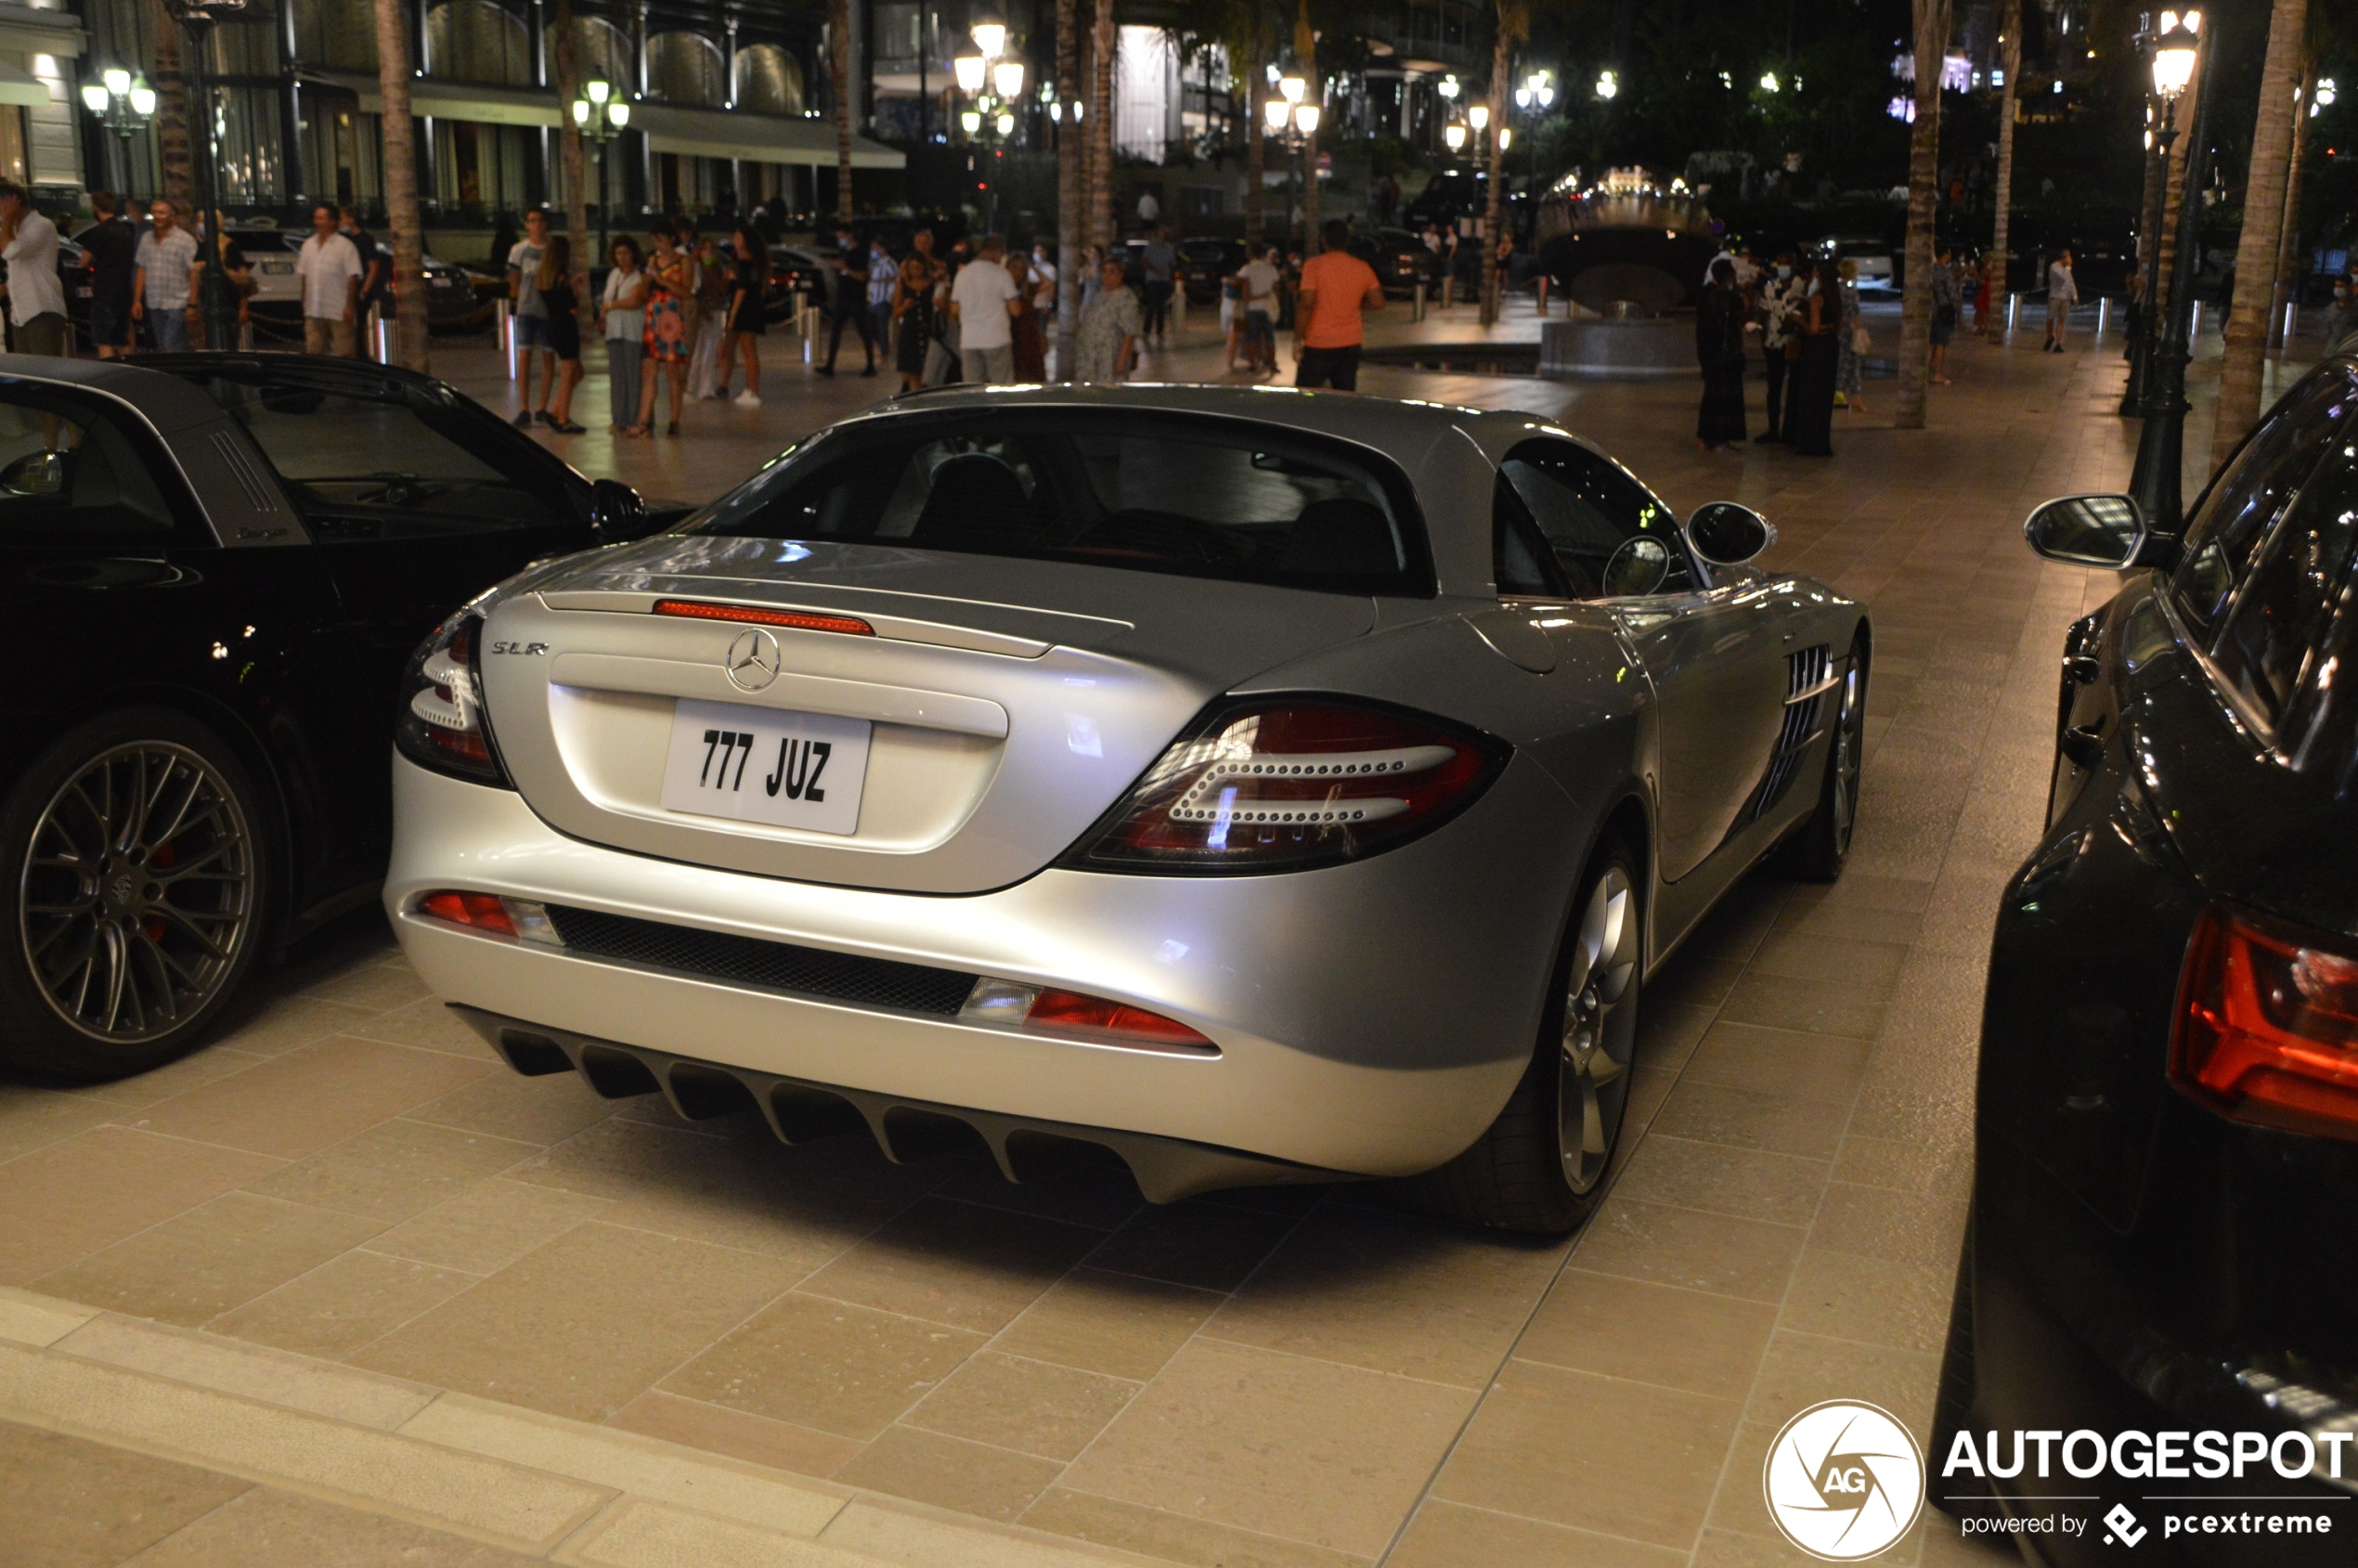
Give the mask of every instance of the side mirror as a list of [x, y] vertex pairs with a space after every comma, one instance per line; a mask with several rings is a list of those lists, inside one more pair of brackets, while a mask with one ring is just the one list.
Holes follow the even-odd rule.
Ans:
[[2058, 498], [2035, 508], [2025, 523], [2025, 537], [2032, 551], [2043, 558], [2064, 564], [2117, 570], [2126, 568], [2136, 559], [2148, 536], [2145, 522], [2134, 499], [2123, 495], [2095, 494]]
[[1658, 538], [1639, 535], [1624, 541], [1608, 561], [1601, 574], [1600, 593], [1604, 598], [1640, 597], [1655, 592], [1668, 576], [1671, 562], [1668, 548]]
[[71, 453], [45, 450], [26, 455], [0, 469], [0, 494], [19, 498], [60, 499], [68, 498], [71, 488]]
[[1699, 557], [1715, 565], [1738, 565], [1750, 562], [1777, 541], [1776, 527], [1753, 510], [1734, 502], [1717, 501], [1700, 506], [1686, 525], [1687, 540]]
[[590, 524], [593, 537], [601, 543], [613, 543], [638, 538], [648, 531], [647, 509], [636, 489], [618, 480], [608, 478], [592, 483], [590, 499]]

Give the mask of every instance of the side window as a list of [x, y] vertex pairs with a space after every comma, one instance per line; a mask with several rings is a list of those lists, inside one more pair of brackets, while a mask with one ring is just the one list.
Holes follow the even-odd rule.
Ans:
[[1528, 509], [1503, 473], [1494, 486], [1494, 577], [1498, 593], [1503, 597], [1559, 597], [1564, 591], [1548, 566], [1545, 547]]
[[59, 395], [53, 387], [35, 391], [18, 385], [0, 389], [0, 544], [117, 545], [166, 542], [176, 532], [173, 512], [135, 440], [119, 425], [120, 415], [84, 399]]
[[2227, 615], [2212, 653], [2224, 679], [2273, 724], [2282, 720], [2307, 678], [2336, 607], [2346, 595], [2353, 547], [2358, 541], [2358, 421], [2332, 447], [2259, 551], [2258, 559]]
[[1651, 592], [1690, 592], [1695, 586], [1674, 513], [1612, 462], [1568, 442], [1544, 440], [1526, 443], [1509, 453], [1499, 471], [1527, 510], [1572, 595], [1596, 599], [1615, 591], [1628, 561], [1616, 564], [1615, 557], [1631, 539], [1648, 539], [1660, 548], [1643, 552], [1666, 565]]
[[506, 431], [484, 429], [480, 415], [460, 408], [423, 407], [402, 398], [352, 395], [291, 381], [249, 382], [223, 378], [208, 387], [248, 432], [325, 538], [417, 538], [558, 525], [569, 520], [556, 488], [526, 466], [527, 454], [510, 449]]
[[2321, 446], [2336, 421], [2357, 403], [2346, 374], [2329, 370], [2290, 395], [2213, 481], [2193, 513], [2183, 539], [2184, 555], [2172, 578], [2172, 599], [2185, 620], [2206, 642], [2226, 613], [2237, 589], [2248, 574], [2270, 528], [2317, 461]]

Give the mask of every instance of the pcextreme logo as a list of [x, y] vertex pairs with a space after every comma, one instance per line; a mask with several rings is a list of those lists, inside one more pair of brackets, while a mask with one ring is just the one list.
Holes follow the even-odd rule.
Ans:
[[1925, 1498], [1925, 1462], [1913, 1435], [1886, 1411], [1871, 1404], [1836, 1400], [1815, 1405], [1791, 1419], [1771, 1442], [1763, 1474], [1764, 1495], [1771, 1519], [1793, 1546], [1821, 1562], [1850, 1562], [1875, 1556], [1901, 1539], [1915, 1523]]

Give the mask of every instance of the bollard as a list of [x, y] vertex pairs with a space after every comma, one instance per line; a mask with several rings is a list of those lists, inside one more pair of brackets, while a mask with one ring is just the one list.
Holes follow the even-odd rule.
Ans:
[[369, 326], [372, 356], [377, 363], [390, 365], [394, 362], [393, 343], [393, 324], [382, 313], [380, 307], [372, 305], [369, 312]]
[[2095, 332], [2095, 342], [2101, 344], [2108, 327], [2111, 304], [2109, 297], [2100, 297], [2098, 301], [2098, 313]]
[[2192, 303], [2192, 316], [2190, 330], [2190, 339], [2199, 338], [2202, 329], [2202, 317], [2203, 305], [2201, 301], [2197, 300]]
[[2299, 307], [2298, 300], [2287, 302], [2284, 310], [2282, 335], [2282, 342], [2287, 345], [2298, 331]]
[[1452, 272], [1445, 277], [1443, 292], [1442, 306], [1445, 310], [1454, 306], [1455, 276]]
[[1426, 286], [1423, 279], [1419, 279], [1413, 283], [1411, 300], [1411, 322], [1420, 322], [1424, 319], [1426, 305]]
[[1543, 272], [1537, 276], [1535, 286], [1536, 314], [1544, 318], [1548, 312], [1548, 300], [1549, 280], [1549, 275]]
[[815, 329], [814, 311], [809, 292], [797, 290], [795, 293], [794, 318], [802, 340], [802, 358], [807, 365], [815, 361]]
[[2021, 295], [2010, 292], [2006, 296], [2006, 304], [2004, 318], [2005, 330], [2010, 335], [2015, 330], [2017, 322]]
[[512, 303], [504, 298], [495, 302], [495, 324], [498, 343], [504, 358], [507, 378], [512, 381], [518, 379], [518, 356], [512, 322]]

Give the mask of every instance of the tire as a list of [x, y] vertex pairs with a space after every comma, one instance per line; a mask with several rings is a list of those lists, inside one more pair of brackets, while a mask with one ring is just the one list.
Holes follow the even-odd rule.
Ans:
[[1601, 1201], [1626, 1113], [1635, 1048], [1642, 963], [1642, 886], [1635, 855], [1616, 841], [1600, 846], [1581, 881], [1552, 976], [1548, 1004], [1530, 1063], [1499, 1116], [1476, 1142], [1453, 1160], [1406, 1184], [1410, 1200], [1429, 1212], [1480, 1227], [1539, 1235], [1563, 1235], [1585, 1222]]
[[[1975, 1336], [1974, 1281], [1974, 1225], [1969, 1217], [1956, 1274], [1951, 1309], [1936, 1395], [1935, 1419], [1927, 1458], [1936, 1468], [1944, 1463], [1958, 1433], [1976, 1431], [1972, 1409], [1977, 1390]], [[1935, 1506], [1958, 1518], [1973, 1512], [1968, 1497], [1986, 1490], [1987, 1484], [1969, 1474], [1947, 1479], [1943, 1484], [1955, 1497], [1934, 1496]]]
[[193, 1049], [242, 986], [264, 942], [273, 867], [265, 800], [247, 769], [215, 734], [183, 714], [164, 708], [135, 708], [100, 715], [71, 730], [25, 769], [0, 802], [0, 1064], [51, 1078], [96, 1082], [149, 1070]]
[[1838, 881], [1846, 863], [1855, 827], [1863, 758], [1863, 725], [1866, 708], [1870, 656], [1863, 636], [1852, 642], [1837, 697], [1817, 807], [1784, 845], [1781, 857], [1782, 869], [1797, 878], [1821, 882]]

